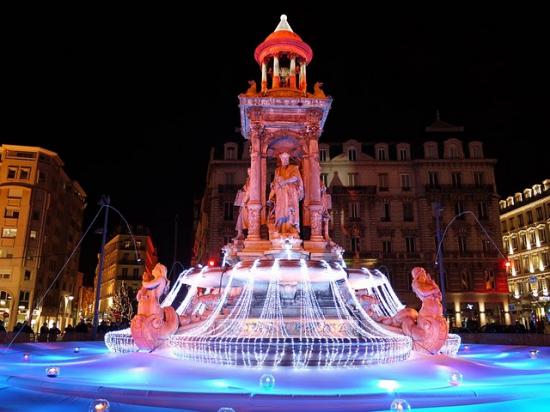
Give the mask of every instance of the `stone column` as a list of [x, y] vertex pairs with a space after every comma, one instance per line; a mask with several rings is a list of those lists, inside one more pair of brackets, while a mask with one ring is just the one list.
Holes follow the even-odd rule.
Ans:
[[262, 75], [261, 80], [261, 91], [264, 92], [267, 90], [267, 67], [265, 62], [263, 62], [261, 66]]
[[290, 88], [296, 89], [296, 57], [294, 56], [292, 56], [290, 62]]
[[262, 155], [260, 159], [261, 172], [260, 185], [261, 202], [262, 206], [261, 219], [261, 224], [265, 224], [267, 216], [266, 213], [267, 210], [266, 205], [267, 200], [266, 196], [267, 178], [267, 161], [266, 157]]
[[279, 60], [277, 56], [274, 56], [273, 65], [273, 79], [272, 88], [276, 88], [280, 87], [280, 75], [279, 64]]
[[248, 205], [248, 220], [249, 218], [248, 240], [260, 240], [260, 211], [262, 207], [261, 200], [261, 160], [260, 143], [262, 126], [257, 124], [252, 127], [250, 139], [251, 146], [251, 162], [250, 185], [250, 195]]
[[462, 325], [461, 306], [461, 305], [460, 301], [455, 301], [454, 303], [455, 319], [455, 323], [453, 326], [457, 327], [461, 327]]
[[479, 314], [480, 326], [482, 326], [486, 324], [487, 323], [485, 309], [485, 302], [480, 301], [479, 303], [478, 301], [479, 310]]
[[323, 241], [322, 224], [322, 204], [320, 194], [320, 173], [318, 139], [317, 133], [318, 129], [317, 127], [310, 127], [308, 132], [309, 136], [309, 174], [309, 205], [311, 224], [311, 241]]
[[505, 324], [507, 325], [511, 325], [511, 317], [509, 303], [507, 299], [505, 299], [505, 300], [503, 303], [504, 321]]
[[307, 87], [306, 78], [306, 64], [307, 63], [303, 62], [300, 67], [300, 88], [302, 91], [306, 91]]
[[[302, 164], [302, 177], [304, 184], [304, 199], [302, 205], [302, 215], [303, 219], [302, 226], [311, 226], [310, 212], [309, 208], [310, 202], [310, 164], [308, 152], [309, 151], [308, 147], [304, 147], [304, 151], [306, 154], [303, 159]], [[309, 146], [306, 140], [304, 145]]]

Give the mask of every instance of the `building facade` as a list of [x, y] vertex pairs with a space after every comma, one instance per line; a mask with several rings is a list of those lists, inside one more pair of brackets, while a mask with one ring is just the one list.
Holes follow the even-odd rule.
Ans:
[[508, 284], [513, 306], [513, 316], [527, 325], [534, 318], [540, 319], [548, 316], [550, 312], [549, 294], [550, 280], [550, 178], [542, 182], [506, 198], [500, 201], [500, 217], [503, 245], [508, 254], [509, 263]]
[[[0, 241], [0, 311], [7, 322], [6, 327], [11, 331], [17, 322], [30, 321], [35, 331], [44, 320], [50, 323], [57, 321], [62, 328], [70, 320], [78, 275], [79, 251], [75, 253], [67, 265], [63, 266], [81, 237], [83, 213], [87, 195], [77, 182], [70, 179], [63, 169], [64, 164], [57, 154], [42, 148], [11, 145], [1, 145], [0, 150], [0, 226], [2, 231]], [[64, 269], [55, 282], [56, 277], [61, 269]]]
[[[142, 226], [138, 226], [132, 231], [133, 237], [125, 230], [117, 229], [115, 235], [105, 244], [105, 260], [101, 283], [100, 296], [99, 311], [101, 319], [108, 317], [109, 308], [113, 306], [114, 296], [120, 292], [122, 282], [124, 282], [129, 291], [130, 295], [134, 296], [141, 286], [142, 282], [142, 275], [146, 270], [149, 274], [158, 261], [157, 253], [148, 230]], [[94, 281], [94, 296], [96, 296], [97, 290], [98, 269], [96, 269], [96, 273]]]
[[[319, 143], [321, 178], [333, 198], [329, 233], [332, 240], [343, 247], [348, 264], [354, 267], [378, 267], [388, 275], [394, 288], [407, 304], [414, 305], [418, 303], [410, 288], [410, 270], [415, 266], [424, 266], [438, 279], [438, 268], [435, 264], [437, 247], [434, 205], [442, 209], [441, 226], [445, 234], [440, 248], [445, 266], [447, 313], [454, 325], [459, 326], [470, 320], [482, 325], [489, 322], [510, 323], [505, 269], [499, 252], [501, 235], [499, 220], [499, 207], [494, 175], [495, 160], [484, 158], [482, 142], [472, 141], [465, 145], [459, 138], [463, 129], [438, 120], [426, 129], [430, 135], [424, 144], [417, 146], [404, 142], [396, 144], [380, 143], [366, 144], [352, 139], [338, 145]], [[204, 263], [213, 259], [220, 264], [222, 247], [234, 238], [238, 209], [234, 204], [238, 189], [242, 187], [246, 179], [249, 151], [246, 145], [229, 142], [221, 149], [212, 149], [195, 239], [195, 263]], [[275, 165], [267, 163], [267, 172], [272, 178]], [[308, 226], [302, 228], [302, 237], [308, 239]], [[266, 238], [267, 228], [262, 225], [262, 238]]]

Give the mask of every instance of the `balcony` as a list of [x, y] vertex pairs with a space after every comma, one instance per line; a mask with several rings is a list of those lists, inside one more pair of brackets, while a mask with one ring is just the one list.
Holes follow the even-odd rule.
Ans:
[[463, 184], [459, 186], [447, 185], [425, 185], [425, 191], [428, 193], [437, 193], [460, 192], [477, 192], [494, 193], [494, 185], [490, 184], [481, 185], [469, 184]]
[[334, 186], [331, 188], [331, 192], [333, 195], [360, 194], [367, 194], [372, 195], [376, 194], [377, 186], [370, 185], [368, 186]]

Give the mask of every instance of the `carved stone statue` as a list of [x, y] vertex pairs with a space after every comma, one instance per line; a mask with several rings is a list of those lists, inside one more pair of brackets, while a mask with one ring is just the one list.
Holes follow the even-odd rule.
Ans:
[[168, 287], [167, 270], [164, 265], [158, 263], [154, 268], [151, 275], [144, 273], [141, 289], [137, 292], [138, 308], [138, 314], [131, 320], [131, 333], [136, 345], [141, 349], [145, 349], [151, 351], [158, 347], [164, 339], [176, 332], [179, 324], [178, 316], [173, 307], [170, 306], [162, 308], [159, 302], [160, 297]]
[[248, 176], [244, 185], [238, 192], [235, 200], [234, 205], [239, 207], [239, 213], [236, 224], [237, 235], [236, 239], [244, 239], [243, 230], [248, 228], [248, 209], [247, 207], [249, 199], [249, 195], [250, 175], [252, 169], [248, 168]]
[[274, 204], [275, 224], [278, 230], [279, 234], [292, 235], [298, 235], [300, 229], [299, 224], [299, 201], [303, 199], [304, 195], [304, 187], [301, 175], [298, 166], [289, 164], [290, 155], [284, 151], [279, 156], [281, 162], [280, 166], [276, 168], [271, 192], [269, 196], [269, 204]]
[[255, 96], [258, 94], [257, 89], [256, 83], [254, 80], [250, 80], [248, 81], [249, 87], [245, 93], [246, 96]]
[[321, 181], [320, 186], [322, 209], [321, 213], [323, 229], [323, 235], [326, 241], [330, 241], [329, 230], [329, 223], [331, 219], [330, 212], [332, 208], [332, 204], [331, 195], [327, 193], [327, 189], [322, 179]]
[[322, 89], [323, 83], [321, 82], [316, 82], [314, 85], [314, 91], [313, 96], [316, 98], [326, 98], [326, 96], [323, 90]]
[[410, 308], [406, 308], [398, 312], [393, 318], [392, 326], [397, 326], [401, 328], [403, 333], [413, 339], [414, 349], [418, 351], [435, 354], [440, 350], [448, 336], [448, 325], [443, 315], [441, 301], [442, 297], [441, 292], [438, 286], [424, 268], [416, 267], [411, 271], [412, 279], [412, 289], [422, 302], [421, 308], [419, 312]]

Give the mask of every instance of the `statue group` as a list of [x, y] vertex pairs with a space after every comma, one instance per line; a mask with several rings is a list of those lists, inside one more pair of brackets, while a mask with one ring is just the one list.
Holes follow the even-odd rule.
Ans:
[[[299, 237], [300, 229], [300, 208], [299, 203], [304, 199], [304, 183], [298, 165], [290, 164], [290, 155], [286, 151], [278, 154], [279, 164], [275, 171], [274, 178], [270, 185], [271, 189], [266, 204], [268, 208], [268, 225], [272, 225], [278, 235], [288, 237]], [[240, 207], [235, 229], [237, 234], [235, 239], [240, 240], [245, 238], [244, 232], [249, 226], [248, 202], [250, 197], [251, 169], [248, 167], [248, 176], [244, 185], [238, 192], [233, 205]], [[327, 193], [327, 189], [322, 180], [319, 188], [323, 208], [321, 214], [323, 229], [323, 236], [328, 242], [329, 238], [329, 231], [330, 211], [332, 207], [331, 195]]]

